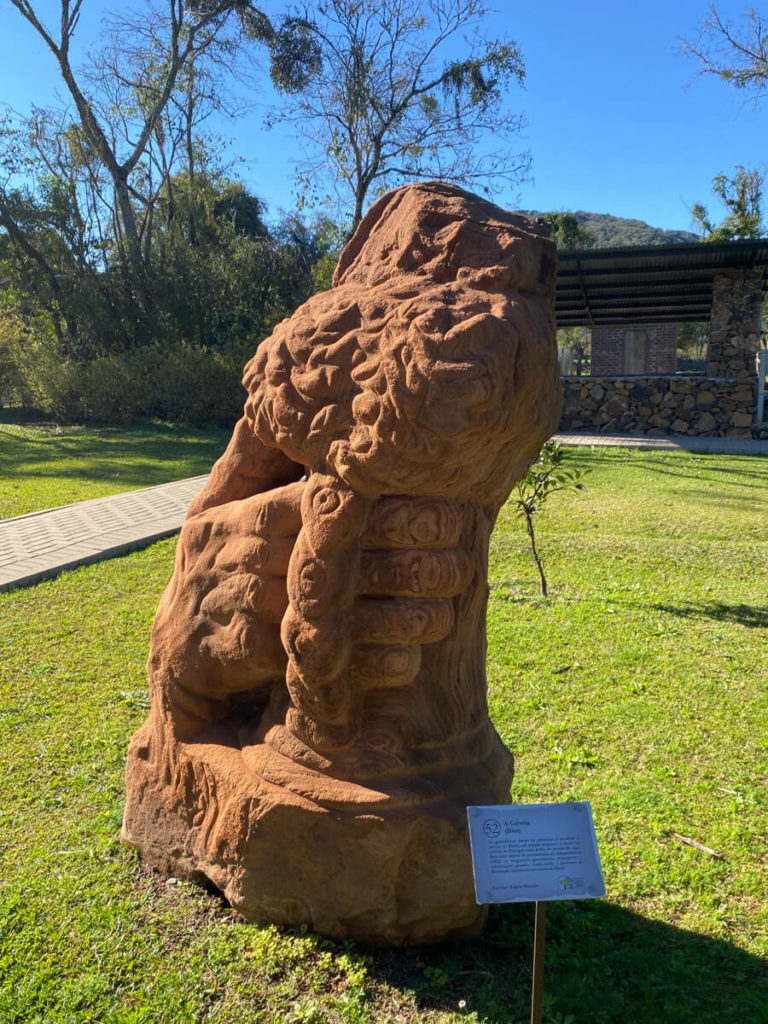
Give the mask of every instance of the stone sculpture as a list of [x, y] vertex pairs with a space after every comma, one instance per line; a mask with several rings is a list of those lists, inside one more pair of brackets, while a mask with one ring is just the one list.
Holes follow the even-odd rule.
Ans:
[[403, 187], [374, 204], [341, 256], [331, 290], [313, 297], [261, 344], [245, 371], [246, 406], [227, 449], [189, 511], [178, 546], [174, 575], [157, 611], [149, 662], [152, 713], [130, 744], [123, 837], [148, 863], [177, 876], [208, 878], [247, 919], [308, 926], [324, 934], [383, 944], [419, 943], [478, 933], [485, 916], [474, 900], [466, 820], [466, 804], [507, 802], [514, 763], [488, 718], [485, 673], [488, 540], [499, 508], [558, 422], [560, 405], [553, 312], [556, 253], [543, 228], [453, 187], [435, 182]]

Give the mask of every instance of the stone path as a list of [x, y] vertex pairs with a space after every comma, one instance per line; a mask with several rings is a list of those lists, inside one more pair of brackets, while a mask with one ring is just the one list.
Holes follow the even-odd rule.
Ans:
[[33, 583], [67, 569], [127, 553], [176, 533], [180, 528], [191, 500], [202, 488], [207, 476], [203, 475], [179, 481], [54, 508], [0, 521], [0, 591]]
[[655, 437], [628, 435], [563, 433], [554, 435], [554, 439], [564, 446], [574, 445], [583, 446], [617, 446], [650, 450], [682, 450], [699, 453], [742, 455], [768, 455], [768, 440], [761, 440], [734, 438], [681, 436], [679, 435]]
[[[202, 488], [207, 477], [203, 475], [179, 481], [37, 512], [0, 521], [0, 591], [31, 584], [67, 569], [127, 553], [176, 533], [180, 528], [191, 500]], [[686, 437], [645, 437], [621, 435], [557, 434], [554, 438], [564, 445], [619, 446], [659, 450], [680, 450], [737, 455], [768, 455], [768, 442], [745, 439]]]

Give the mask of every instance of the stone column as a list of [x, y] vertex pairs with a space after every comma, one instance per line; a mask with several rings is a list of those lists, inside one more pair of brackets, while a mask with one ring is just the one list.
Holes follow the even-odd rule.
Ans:
[[716, 378], [755, 377], [755, 358], [759, 345], [760, 327], [759, 322], [762, 299], [762, 269], [751, 268], [744, 270], [729, 270], [718, 273], [714, 277], [709, 342], [705, 375]]

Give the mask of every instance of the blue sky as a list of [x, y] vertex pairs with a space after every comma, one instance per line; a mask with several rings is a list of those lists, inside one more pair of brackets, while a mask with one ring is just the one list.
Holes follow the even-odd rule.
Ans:
[[[496, 198], [504, 205], [543, 210], [579, 209], [641, 219], [657, 227], [691, 229], [690, 206], [703, 200], [719, 218], [721, 211], [711, 195], [711, 179], [719, 172], [731, 173], [736, 165], [763, 166], [768, 103], [761, 111], [714, 79], [691, 80], [697, 67], [678, 52], [682, 38], [694, 36], [707, 11], [707, 0], [647, 0], [643, 3], [597, 0], [541, 0], [537, 3], [497, 0], [498, 12], [487, 21], [488, 33], [509, 35], [518, 43], [526, 66], [526, 85], [509, 96], [511, 108], [525, 115], [528, 125], [520, 144], [532, 152], [532, 180]], [[272, 213], [294, 207], [293, 183], [299, 146], [286, 130], [265, 132], [262, 119], [272, 97], [266, 81], [249, 114], [219, 127], [246, 161], [238, 172], [251, 189], [267, 201]], [[23, 112], [33, 103], [51, 104], [59, 87], [54, 61], [8, 0], [0, 0], [0, 100]], [[77, 42], [84, 47], [94, 42], [102, 15], [114, 6], [97, 0], [85, 0]], [[37, 0], [35, 7], [51, 26], [56, 23], [59, 0]], [[724, 0], [718, 6], [723, 16], [737, 18], [747, 5]], [[282, 5], [264, 0], [264, 9], [277, 13]]]

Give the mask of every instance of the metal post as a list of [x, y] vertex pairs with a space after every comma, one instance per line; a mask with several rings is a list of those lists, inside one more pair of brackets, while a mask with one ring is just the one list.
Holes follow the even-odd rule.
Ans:
[[757, 354], [757, 387], [756, 406], [754, 420], [755, 423], [760, 424], [764, 422], [765, 386], [765, 380], [768, 373], [768, 349], [761, 349]]
[[531, 1011], [530, 1024], [541, 1024], [543, 987], [546, 926], [546, 903], [538, 900], [535, 904], [535, 921], [533, 963], [533, 972], [531, 1002]]

